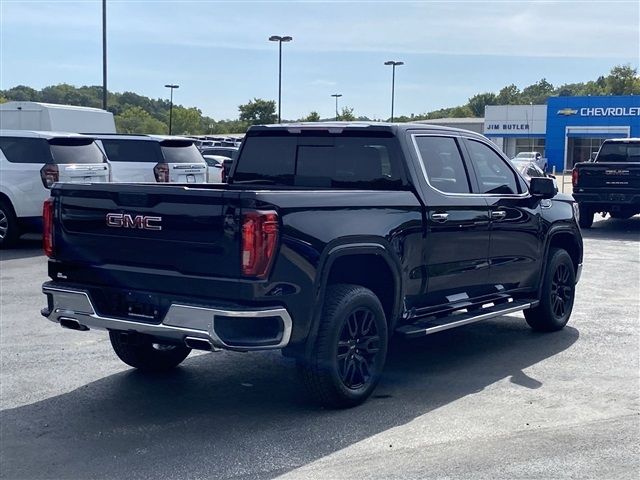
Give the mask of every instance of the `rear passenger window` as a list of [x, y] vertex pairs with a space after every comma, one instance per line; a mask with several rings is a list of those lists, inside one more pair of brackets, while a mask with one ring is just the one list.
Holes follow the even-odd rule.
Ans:
[[14, 163], [33, 163], [37, 164], [52, 163], [52, 158], [48, 143], [45, 139], [39, 138], [11, 137], [2, 137], [0, 140], [0, 148], [9, 162]]
[[418, 148], [430, 185], [444, 193], [471, 193], [468, 177], [456, 140], [451, 137], [425, 136], [416, 136], [415, 138]]
[[499, 194], [515, 194], [519, 193], [518, 185], [515, 173], [510, 169], [505, 161], [494, 151], [488, 146], [480, 142], [472, 140], [467, 140], [467, 145], [470, 155], [470, 159], [475, 171], [477, 177], [480, 190], [478, 193]]
[[124, 139], [102, 139], [101, 141], [106, 154], [109, 161], [114, 162], [150, 162], [157, 163], [162, 161], [160, 150], [158, 143], [154, 141], [140, 140], [132, 139], [128, 140]]

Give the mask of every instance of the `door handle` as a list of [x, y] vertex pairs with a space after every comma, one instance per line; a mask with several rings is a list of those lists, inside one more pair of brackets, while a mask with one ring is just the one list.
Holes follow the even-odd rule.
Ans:
[[491, 218], [495, 220], [501, 220], [505, 218], [507, 214], [505, 211], [497, 210], [499, 211], [492, 211], [491, 214]]
[[447, 221], [449, 213], [434, 213], [432, 214], [431, 215], [431, 219], [436, 222], [442, 223], [446, 221]]

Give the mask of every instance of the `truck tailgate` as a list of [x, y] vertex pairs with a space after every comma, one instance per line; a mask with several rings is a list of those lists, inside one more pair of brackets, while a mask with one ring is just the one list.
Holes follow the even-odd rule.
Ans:
[[618, 162], [620, 163], [588, 163], [578, 164], [578, 178], [577, 187], [586, 189], [607, 187], [613, 189], [636, 189], [640, 188], [640, 163]]
[[180, 185], [91, 184], [87, 185], [64, 185], [54, 188], [52, 195], [57, 198], [58, 214], [55, 233], [55, 259], [65, 262], [117, 269], [131, 267], [138, 270], [207, 277], [235, 277], [240, 275], [240, 248], [237, 225], [238, 213], [237, 200], [240, 194], [217, 188], [190, 188]]

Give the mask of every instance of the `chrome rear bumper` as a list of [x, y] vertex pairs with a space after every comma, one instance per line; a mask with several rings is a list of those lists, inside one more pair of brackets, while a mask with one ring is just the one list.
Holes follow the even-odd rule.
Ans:
[[[156, 324], [133, 320], [99, 316], [89, 296], [85, 291], [57, 287], [44, 284], [43, 293], [49, 296], [49, 307], [42, 310], [42, 314], [51, 321], [62, 325], [79, 324], [77, 330], [97, 329], [139, 333], [176, 343], [183, 343], [194, 338], [208, 341], [214, 348], [241, 351], [277, 349], [283, 348], [289, 343], [292, 329], [292, 320], [286, 309], [281, 308], [230, 310], [178, 304], [172, 304], [161, 322]], [[280, 324], [280, 334], [271, 342], [260, 341], [258, 345], [234, 345], [222, 340], [216, 331], [216, 317], [254, 319], [278, 317]]]

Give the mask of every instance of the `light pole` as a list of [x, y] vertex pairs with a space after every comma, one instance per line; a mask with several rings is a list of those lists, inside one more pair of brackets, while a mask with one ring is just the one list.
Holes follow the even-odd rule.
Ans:
[[394, 101], [395, 79], [395, 70], [396, 66], [400, 66], [405, 64], [401, 61], [387, 61], [383, 64], [392, 66], [392, 80], [391, 103], [391, 122], [395, 121], [394, 120]]
[[282, 42], [289, 42], [294, 39], [290, 36], [280, 36], [274, 35], [269, 37], [269, 41], [277, 41], [279, 44], [279, 65], [278, 88], [278, 123], [282, 122], [281, 121], [281, 94], [282, 64]]
[[335, 112], [336, 116], [335, 120], [338, 121], [338, 98], [342, 96], [342, 94], [339, 94], [335, 93], [337, 94], [332, 94], [331, 97], [335, 97]]
[[179, 88], [179, 85], [175, 84], [166, 84], [165, 87], [170, 89], [170, 107], [169, 128], [169, 135], [173, 134], [172, 133], [172, 118], [173, 98], [173, 90]]
[[107, 110], [107, 47], [106, 40], [107, 42], [106, 31], [106, 0], [102, 0], [102, 39], [103, 61], [103, 78], [102, 101], [102, 106], [103, 110]]

